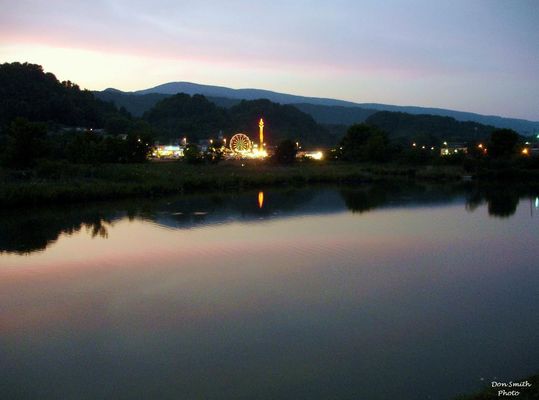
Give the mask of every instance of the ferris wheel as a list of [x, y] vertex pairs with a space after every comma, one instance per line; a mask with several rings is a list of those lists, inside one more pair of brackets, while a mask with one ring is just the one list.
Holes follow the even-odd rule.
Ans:
[[251, 151], [252, 147], [252, 143], [248, 136], [242, 133], [238, 133], [233, 136], [230, 140], [230, 149], [235, 152], [238, 153], [247, 152]]

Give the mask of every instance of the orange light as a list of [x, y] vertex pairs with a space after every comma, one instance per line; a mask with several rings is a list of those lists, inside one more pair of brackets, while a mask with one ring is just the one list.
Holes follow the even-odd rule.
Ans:
[[263, 134], [264, 126], [264, 122], [262, 118], [261, 118], [259, 122], [259, 128], [260, 144], [261, 148], [263, 146], [264, 138], [264, 132]]
[[263, 208], [264, 196], [264, 194], [261, 190], [258, 194], [258, 204], [260, 209]]
[[483, 148], [483, 144], [479, 143], [481, 144], [478, 144], [478, 148], [482, 149]]
[[522, 151], [523, 156], [524, 155], [528, 155], [529, 153], [529, 152], [528, 148], [524, 148]]

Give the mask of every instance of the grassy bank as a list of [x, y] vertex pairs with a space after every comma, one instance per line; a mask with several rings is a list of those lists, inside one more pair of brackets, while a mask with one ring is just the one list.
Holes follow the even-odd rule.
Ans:
[[458, 167], [415, 167], [392, 165], [354, 164], [319, 164], [303, 163], [292, 166], [279, 166], [253, 161], [249, 162], [224, 162], [217, 165], [193, 165], [177, 162], [153, 162], [142, 164], [117, 164], [83, 165], [49, 162], [40, 164], [30, 171], [0, 170], [0, 205], [5, 206], [54, 203], [121, 198], [137, 196], [153, 196], [209, 190], [238, 190], [255, 187], [283, 185], [297, 185], [313, 183], [350, 183], [371, 182], [386, 179], [406, 179], [448, 181], [462, 179], [463, 171]]

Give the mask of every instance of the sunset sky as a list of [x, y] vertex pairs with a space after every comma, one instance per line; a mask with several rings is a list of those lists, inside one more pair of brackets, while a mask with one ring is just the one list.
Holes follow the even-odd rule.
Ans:
[[0, 62], [25, 61], [39, 64], [62, 80], [71, 80], [88, 89], [97, 90], [114, 87], [125, 91], [143, 89], [171, 81], [185, 81], [238, 88], [257, 88], [308, 96], [327, 97], [353, 101], [449, 108], [459, 110], [539, 120], [539, 0], [489, 1], [456, 0], [448, 1], [392, 1], [314, 0], [257, 2], [253, 1], [156, 0], [152, 1], [103, 0], [85, 1], [0, 0]]

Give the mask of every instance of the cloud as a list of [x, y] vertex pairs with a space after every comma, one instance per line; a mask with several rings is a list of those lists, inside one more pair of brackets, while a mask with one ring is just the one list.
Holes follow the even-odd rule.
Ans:
[[[434, 3], [421, 0], [412, 3], [395, 0], [386, 2], [324, 1], [275, 1], [268, 3], [245, 1], [96, 1], [92, 2], [55, 0], [47, 2], [23, 0], [6, 7], [0, 18], [0, 50], [5, 57], [25, 61], [24, 57], [71, 76], [71, 81], [79, 78], [96, 88], [115, 86], [134, 89], [173, 80], [189, 80], [238, 87], [257, 87], [309, 95], [345, 98], [350, 100], [413, 104], [453, 107], [488, 113], [500, 113], [539, 118], [530, 105], [539, 103], [539, 84], [535, 75], [539, 67], [539, 32], [534, 23], [539, 15], [537, 3], [530, 1], [508, 3], [503, 1]], [[493, 109], [474, 94], [478, 89], [500, 97], [498, 103], [507, 105]], [[461, 88], [461, 98], [478, 98], [475, 104], [459, 103], [457, 95], [450, 96], [446, 91], [452, 85]], [[123, 75], [100, 67], [107, 58], [122, 66]], [[522, 84], [533, 89], [521, 93]], [[502, 93], [512, 94], [510, 103]]]

